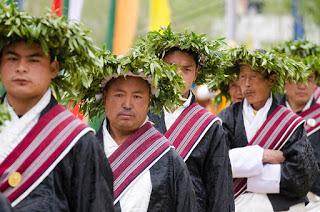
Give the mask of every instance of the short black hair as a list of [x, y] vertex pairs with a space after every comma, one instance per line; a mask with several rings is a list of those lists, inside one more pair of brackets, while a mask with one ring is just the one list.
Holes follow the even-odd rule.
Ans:
[[197, 66], [201, 65], [200, 64], [200, 57], [198, 53], [190, 49], [186, 50], [187, 49], [182, 49], [178, 47], [173, 47], [169, 49], [165, 52], [164, 58], [165, 57], [168, 55], [177, 51], [179, 51], [189, 54], [194, 60]]

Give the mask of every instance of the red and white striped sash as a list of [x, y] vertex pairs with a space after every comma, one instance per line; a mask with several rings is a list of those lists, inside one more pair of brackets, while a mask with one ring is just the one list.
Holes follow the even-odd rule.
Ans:
[[[11, 201], [13, 206], [17, 205], [22, 200], [40, 184], [63, 158], [84, 134], [91, 130], [88, 126], [78, 119], [70, 112], [60, 105], [56, 105], [47, 113], [40, 118], [38, 122], [19, 144], [7, 157], [0, 165], [0, 191]], [[15, 187], [11, 187], [8, 182], [8, 179], [13, 172], [17, 172], [21, 174], [21, 182]]]
[[319, 105], [320, 103], [320, 87], [317, 87], [314, 92], [314, 98]]
[[305, 125], [305, 129], [307, 133], [308, 137], [309, 136], [316, 132], [320, 129], [320, 104], [315, 103], [317, 104], [313, 104], [309, 109], [304, 111], [299, 114], [306, 122]]
[[[278, 106], [266, 120], [256, 133], [252, 140], [247, 145], [258, 145], [265, 149], [279, 150], [283, 147], [290, 137], [295, 131], [297, 127], [304, 123], [303, 119], [283, 106]], [[234, 194], [235, 198], [242, 194], [246, 190], [247, 180], [246, 178], [236, 178], [233, 180]]]
[[150, 169], [164, 154], [168, 152], [171, 147], [170, 142], [159, 132], [154, 128], [150, 122], [147, 122], [136, 132], [127, 139], [108, 159], [113, 172], [114, 194], [115, 199], [114, 204], [116, 204], [124, 193], [137, 178], [146, 171]]
[[198, 104], [194, 103], [186, 108], [165, 134], [168, 139], [173, 145], [176, 149], [180, 156], [186, 161], [193, 150], [201, 140], [207, 131], [215, 121], [219, 121], [221, 124], [221, 120], [205, 109]]

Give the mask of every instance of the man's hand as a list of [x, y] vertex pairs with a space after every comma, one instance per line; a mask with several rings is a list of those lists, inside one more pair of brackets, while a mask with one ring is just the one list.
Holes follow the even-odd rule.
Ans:
[[283, 152], [279, 150], [273, 150], [265, 149], [263, 153], [263, 157], [262, 159], [263, 163], [277, 164], [282, 163], [284, 162], [285, 158], [283, 155]]

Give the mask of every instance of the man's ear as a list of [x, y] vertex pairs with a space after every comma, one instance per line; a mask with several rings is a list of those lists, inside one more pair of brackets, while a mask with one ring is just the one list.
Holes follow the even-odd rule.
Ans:
[[50, 66], [51, 78], [54, 79], [58, 74], [60, 69], [60, 65], [58, 61], [56, 60], [55, 60], [51, 62]]
[[269, 81], [271, 84], [272, 85], [274, 85], [277, 79], [277, 75], [276, 74], [272, 74], [271, 76], [270, 74]]

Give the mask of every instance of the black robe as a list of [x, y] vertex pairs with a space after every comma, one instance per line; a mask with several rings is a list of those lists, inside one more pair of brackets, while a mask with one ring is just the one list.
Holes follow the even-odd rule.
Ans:
[[[204, 211], [219, 211], [223, 212], [234, 211], [234, 204], [232, 186], [232, 180], [231, 169], [224, 131], [221, 125], [215, 122], [208, 130], [199, 143], [192, 152], [186, 162], [193, 184], [196, 193], [197, 207], [197, 211], [201, 212]], [[163, 134], [167, 131], [164, 118], [164, 111], [161, 111], [161, 116], [149, 113], [149, 120], [154, 123], [156, 128]], [[195, 102], [195, 97], [192, 95], [191, 104]]]
[[[195, 205], [195, 196], [190, 177], [185, 164], [182, 159], [175, 150], [171, 149], [166, 153], [150, 168], [151, 183], [152, 185], [152, 190], [148, 207], [148, 212], [196, 212]], [[97, 136], [103, 146], [103, 138], [102, 127], [98, 130]], [[117, 212], [121, 211], [120, 203], [118, 202], [115, 206], [115, 211]]]
[[[313, 150], [307, 137], [303, 125], [300, 125], [281, 149], [286, 159], [281, 165], [280, 194], [268, 194], [268, 197], [275, 211], [288, 210], [290, 206], [300, 203], [307, 202], [306, 194], [310, 189], [317, 171], [317, 167], [314, 155], [313, 154]], [[223, 121], [223, 126], [228, 134], [228, 144], [230, 148], [244, 147], [247, 146], [248, 142], [246, 135], [242, 112], [243, 110], [243, 101], [241, 102], [235, 103], [224, 110], [219, 115]], [[267, 116], [268, 116], [277, 108], [279, 104], [277, 100], [273, 98], [272, 104]]]
[[[94, 134], [90, 132], [84, 135], [61, 161], [57, 165], [49, 175], [24, 199], [20, 203], [14, 207], [14, 211], [19, 212], [34, 212], [39, 211], [53, 212], [68, 211], [73, 212], [78, 211], [89, 212], [114, 211], [113, 206], [113, 201], [112, 192], [113, 188], [112, 181], [112, 172], [104, 153], [104, 152]], [[52, 97], [50, 102], [46, 108], [40, 113], [41, 117], [57, 104], [56, 100]]]
[[13, 212], [13, 208], [12, 208], [10, 203], [9, 202], [2, 194], [1, 192], [0, 195], [0, 212]]
[[[315, 157], [317, 161], [318, 167], [320, 167], [320, 130], [317, 131], [309, 136], [308, 137], [313, 148]], [[317, 171], [315, 180], [310, 190], [312, 192], [319, 196], [320, 196], [320, 173], [318, 172]], [[283, 96], [280, 101], [280, 103], [285, 106], [286, 106], [286, 98], [287, 97]], [[316, 104], [316, 100], [314, 98], [310, 106]], [[299, 113], [298, 114], [299, 116]]]

